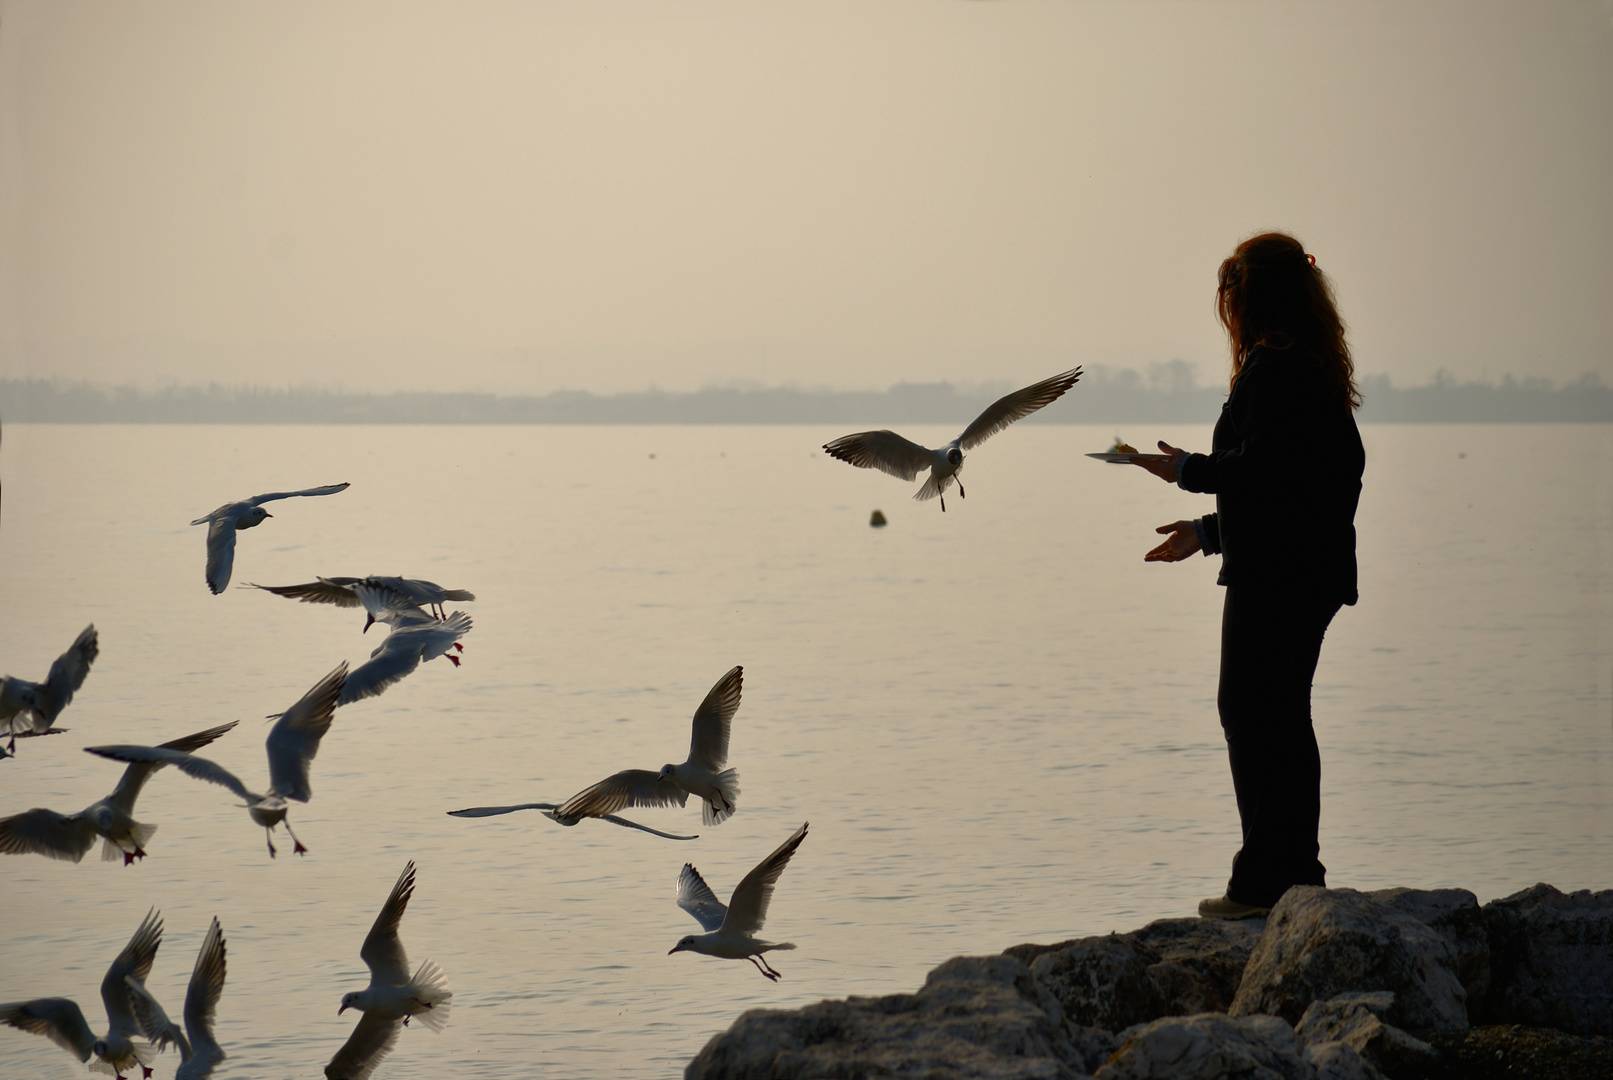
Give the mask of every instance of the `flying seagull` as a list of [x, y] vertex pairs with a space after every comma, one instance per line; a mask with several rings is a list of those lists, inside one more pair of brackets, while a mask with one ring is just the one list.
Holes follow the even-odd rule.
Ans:
[[739, 792], [736, 769], [726, 768], [732, 719], [740, 704], [743, 676], [742, 666], [735, 666], [716, 682], [694, 714], [689, 758], [681, 764], [666, 764], [658, 771], [632, 769], [621, 771], [575, 794], [553, 812], [556, 820], [604, 816], [628, 807], [684, 806], [689, 795], [695, 795], [704, 801], [702, 817], [704, 825], [719, 825], [735, 812]]
[[403, 1028], [415, 1016], [437, 1033], [447, 1025], [452, 993], [440, 968], [431, 960], [424, 961], [411, 977], [406, 954], [397, 930], [415, 886], [415, 864], [410, 861], [394, 886], [359, 952], [370, 970], [370, 982], [365, 990], [344, 994], [337, 1014], [354, 1007], [364, 1014], [352, 1034], [325, 1069], [327, 1080], [366, 1080], [395, 1045]]
[[[243, 587], [260, 589], [284, 597], [308, 603], [321, 603], [350, 608], [363, 606], [355, 587], [361, 585], [380, 590], [391, 590], [402, 601], [430, 610], [438, 618], [446, 617], [442, 605], [446, 602], [474, 602], [476, 596], [467, 590], [447, 589], [433, 582], [396, 576], [368, 576], [363, 578], [347, 577], [319, 577], [313, 583], [285, 586], [265, 586], [249, 583]], [[377, 620], [371, 613], [365, 625], [365, 630]]]
[[422, 663], [444, 655], [457, 668], [460, 664], [460, 657], [450, 650], [464, 651], [458, 639], [471, 630], [473, 623], [468, 614], [458, 610], [445, 619], [438, 619], [393, 590], [357, 583], [354, 592], [371, 616], [365, 627], [376, 621], [387, 623], [391, 628], [385, 640], [371, 653], [371, 658], [351, 671], [337, 704], [346, 705], [379, 694], [414, 671]]
[[237, 530], [255, 527], [271, 515], [260, 504], [293, 497], [330, 495], [345, 490], [350, 484], [343, 483], [294, 491], [270, 493], [223, 505], [207, 515], [192, 521], [190, 525], [208, 524], [206, 580], [212, 594], [220, 594], [228, 585], [232, 570]]
[[[940, 449], [927, 449], [889, 430], [866, 431], [845, 436], [824, 445], [824, 449], [833, 457], [863, 468], [874, 468], [910, 482], [927, 467], [931, 475], [913, 498], [923, 501], [940, 496], [941, 508], [945, 512], [944, 491], [958, 476], [965, 454], [1005, 427], [1055, 401], [1074, 385], [1083, 372], [1077, 367], [1000, 398], [980, 414], [959, 437]], [[960, 498], [965, 495], [961, 480], [957, 480]]]
[[186, 994], [183, 1013], [185, 1030], [182, 1034], [142, 983], [130, 976], [126, 978], [131, 994], [131, 1003], [139, 1022], [150, 1038], [159, 1039], [155, 1032], [166, 1032], [168, 1040], [179, 1045], [182, 1061], [175, 1075], [175, 1080], [206, 1080], [226, 1055], [215, 1039], [213, 1030], [216, 1008], [225, 982], [226, 966], [226, 948], [219, 920], [214, 917], [199, 951]]
[[[102, 859], [109, 862], [122, 856], [125, 866], [147, 855], [144, 846], [158, 827], [136, 821], [133, 816], [135, 802], [149, 776], [167, 763], [162, 761], [130, 762], [113, 792], [77, 814], [65, 815], [40, 807], [0, 819], [0, 853], [15, 854], [35, 853], [78, 863], [100, 836], [103, 840]], [[233, 721], [161, 744], [160, 749], [188, 753], [207, 745], [237, 726]]]
[[[91, 1070], [113, 1072], [122, 1080], [124, 1071], [139, 1063], [148, 1079], [153, 1047], [143, 1039], [153, 1037], [142, 1025], [134, 1009], [129, 981], [130, 977], [143, 987], [160, 945], [163, 927], [160, 915], [153, 909], [109, 968], [101, 984], [101, 993], [109, 1024], [107, 1035], [97, 1040], [78, 1004], [68, 998], [44, 998], [0, 1005], [0, 1021], [23, 1031], [44, 1036], [86, 1063], [93, 1054], [98, 1060]], [[158, 1038], [166, 1038], [168, 1033], [159, 1033]]]
[[686, 863], [679, 876], [677, 904], [701, 924], [706, 933], [685, 936], [668, 952], [691, 951], [721, 958], [750, 960], [765, 977], [776, 982], [781, 976], [761, 955], [769, 950], [795, 950], [795, 944], [763, 941], [755, 936], [765, 922], [768, 907], [777, 881], [807, 833], [808, 823], [804, 823], [795, 833], [747, 874], [735, 889], [727, 906], [722, 904], [692, 864]]
[[[545, 816], [563, 826], [574, 826], [586, 816], [563, 816], [558, 812], [562, 804], [548, 803], [526, 803], [506, 806], [475, 807], [447, 812], [451, 816], [474, 818], [496, 816], [521, 810], [532, 809], [543, 811]], [[598, 819], [622, 826], [638, 829], [664, 838], [676, 840], [697, 840], [697, 835], [683, 835], [667, 833], [612, 814], [597, 815]]]
[[309, 850], [299, 841], [286, 819], [289, 799], [307, 803], [311, 797], [309, 767], [330, 724], [347, 669], [345, 661], [313, 686], [294, 705], [279, 716], [266, 741], [270, 778], [268, 793], [253, 793], [232, 773], [208, 759], [170, 748], [122, 745], [87, 747], [86, 752], [125, 762], [171, 764], [192, 777], [226, 787], [243, 800], [254, 822], [265, 828], [270, 857], [277, 855], [271, 838], [274, 827], [283, 822], [294, 843], [294, 853], [302, 854]]
[[98, 653], [98, 635], [92, 623], [82, 631], [68, 649], [54, 661], [46, 678], [41, 684], [10, 676], [0, 676], [0, 721], [10, 736], [9, 743], [0, 758], [11, 755], [17, 737], [50, 734], [55, 720], [71, 701], [75, 693], [82, 685]]

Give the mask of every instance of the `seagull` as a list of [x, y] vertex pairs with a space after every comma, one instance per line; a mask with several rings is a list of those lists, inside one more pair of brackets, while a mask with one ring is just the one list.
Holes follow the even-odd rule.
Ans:
[[702, 819], [705, 825], [719, 825], [735, 812], [738, 794], [737, 769], [723, 769], [727, 759], [732, 718], [740, 705], [743, 669], [736, 665], [717, 681], [694, 714], [689, 758], [681, 764], [666, 764], [658, 771], [632, 769], [621, 771], [575, 794], [553, 812], [553, 818], [563, 824], [584, 817], [603, 817], [627, 807], [685, 806], [688, 794], [704, 799]]
[[359, 954], [371, 971], [370, 982], [365, 990], [347, 993], [342, 998], [338, 1014], [351, 1007], [364, 1014], [350, 1037], [325, 1068], [326, 1080], [365, 1080], [396, 1043], [402, 1029], [415, 1016], [437, 1033], [446, 1026], [452, 993], [440, 968], [430, 960], [423, 962], [411, 978], [406, 954], [397, 930], [415, 886], [415, 863], [410, 861], [397, 881], [362, 946]]
[[270, 493], [223, 505], [207, 515], [192, 521], [190, 525], [208, 524], [206, 580], [212, 594], [220, 594], [227, 586], [231, 576], [237, 530], [255, 527], [271, 515], [260, 504], [293, 497], [330, 495], [345, 490], [350, 484], [343, 483], [286, 492]]
[[[103, 839], [102, 860], [111, 861], [122, 855], [125, 867], [147, 855], [144, 847], [158, 826], [138, 822], [133, 817], [135, 802], [149, 776], [168, 762], [160, 761], [129, 763], [114, 792], [74, 815], [65, 815], [40, 807], [0, 819], [0, 853], [15, 854], [34, 853], [79, 863], [99, 835]], [[233, 721], [161, 744], [160, 749], [186, 753], [206, 746], [236, 726]]]
[[[242, 587], [260, 589], [277, 595], [310, 603], [323, 603], [348, 608], [362, 606], [354, 586], [364, 585], [376, 590], [390, 590], [407, 603], [430, 609], [432, 614], [439, 618], [446, 617], [442, 605], [446, 602], [473, 602], [477, 597], [467, 590], [451, 590], [426, 580], [404, 578], [400, 576], [368, 576], [363, 578], [347, 577], [319, 577], [313, 583], [285, 586], [265, 586], [248, 583]], [[365, 631], [377, 620], [372, 612], [365, 625]]]
[[82, 631], [68, 649], [54, 661], [44, 683], [35, 683], [10, 676], [0, 676], [0, 722], [10, 734], [10, 741], [0, 758], [11, 756], [17, 736], [51, 735], [54, 721], [71, 701], [76, 691], [81, 687], [98, 652], [98, 635], [92, 623]]
[[100, 1060], [90, 1067], [96, 1071], [112, 1071], [122, 1080], [124, 1071], [139, 1063], [148, 1079], [151, 1075], [151, 1045], [136, 1036], [150, 1037], [133, 1008], [130, 977], [142, 986], [151, 969], [162, 937], [162, 919], [153, 908], [107, 971], [101, 985], [101, 994], [109, 1022], [108, 1034], [97, 1040], [77, 1003], [67, 998], [44, 998], [0, 1005], [0, 1021], [26, 1032], [43, 1035], [84, 1062], [88, 1062], [92, 1054]]
[[[927, 449], [887, 429], [850, 434], [825, 444], [823, 448], [833, 457], [861, 468], [874, 468], [910, 482], [923, 470], [929, 468], [930, 476], [913, 498], [922, 501], [938, 497], [945, 512], [944, 491], [958, 476], [965, 454], [1005, 427], [1055, 401], [1074, 385], [1082, 373], [1080, 366], [1002, 397], [982, 412], [959, 437], [940, 449]], [[961, 480], [957, 480], [960, 498], [965, 495]]]
[[722, 904], [692, 864], [686, 863], [679, 876], [677, 904], [701, 924], [706, 934], [684, 936], [669, 952], [691, 951], [721, 958], [750, 960], [765, 977], [776, 982], [782, 976], [760, 955], [767, 951], [796, 949], [794, 943], [776, 943], [760, 940], [755, 935], [763, 926], [776, 882], [807, 834], [808, 823], [804, 823], [795, 833], [747, 874], [733, 892], [728, 907]]
[[[506, 806], [475, 807], [446, 812], [451, 816], [470, 818], [497, 816], [521, 810], [532, 809], [543, 811], [545, 816], [563, 826], [574, 826], [587, 815], [565, 816], [558, 813], [562, 804], [548, 803], [526, 803]], [[698, 835], [683, 835], [667, 833], [612, 814], [597, 815], [598, 819], [622, 826], [638, 829], [665, 838], [675, 840], [696, 840]]]
[[182, 1062], [175, 1074], [175, 1080], [206, 1080], [226, 1055], [215, 1039], [213, 1029], [216, 1007], [222, 992], [226, 971], [226, 947], [219, 921], [215, 915], [204, 939], [192, 973], [184, 1004], [185, 1032], [180, 1032], [143, 984], [130, 976], [125, 977], [131, 992], [131, 1003], [142, 1028], [161, 1046], [170, 1040], [179, 1046]]
[[124, 745], [86, 747], [86, 752], [125, 762], [171, 764], [192, 777], [226, 787], [244, 801], [254, 822], [265, 828], [269, 853], [276, 856], [272, 835], [275, 826], [283, 823], [294, 842], [294, 853], [303, 854], [308, 850], [298, 839], [286, 819], [289, 799], [307, 803], [311, 796], [309, 767], [330, 724], [347, 669], [345, 661], [324, 677], [278, 718], [266, 740], [270, 777], [269, 791], [265, 794], [253, 793], [233, 774], [213, 761], [171, 748]]
[[352, 671], [343, 688], [338, 704], [345, 705], [377, 695], [415, 670], [421, 663], [445, 655], [457, 669], [461, 660], [451, 649], [464, 652], [458, 638], [469, 632], [473, 624], [468, 614], [458, 610], [446, 619], [438, 619], [392, 590], [359, 583], [354, 586], [355, 593], [370, 615], [366, 628], [375, 621], [385, 622], [392, 627], [386, 638], [371, 654], [371, 658]]

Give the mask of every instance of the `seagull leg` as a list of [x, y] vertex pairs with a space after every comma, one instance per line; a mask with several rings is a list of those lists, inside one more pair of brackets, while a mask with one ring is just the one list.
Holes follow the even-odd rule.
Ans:
[[135, 852], [125, 851], [123, 853], [124, 863], [125, 867], [130, 865], [136, 860], [136, 856]]
[[766, 978], [773, 982], [777, 982], [781, 976], [778, 972], [774, 971], [756, 956], [747, 956], [746, 959], [750, 960], [760, 973]]
[[269, 852], [272, 858], [276, 856], [276, 849], [272, 842], [272, 829], [266, 826], [266, 839]]
[[960, 479], [957, 481], [959, 489], [959, 494], [960, 498], [967, 497]]
[[461, 662], [460, 658], [451, 652], [449, 652], [444, 654], [446, 657], [456, 668], [460, 666]]
[[453, 643], [453, 647], [460, 652], [464, 652], [464, 646], [459, 642], [457, 641]]
[[294, 842], [294, 853], [301, 855], [306, 853], [308, 850], [300, 841], [292, 830], [287, 820], [282, 822], [286, 827]]
[[944, 493], [939, 493], [940, 503], [942, 512], [946, 511], [944, 496]]
[[150, 1067], [142, 1064], [143, 1074], [143, 1080], [150, 1080], [154, 1072], [154, 1070]]

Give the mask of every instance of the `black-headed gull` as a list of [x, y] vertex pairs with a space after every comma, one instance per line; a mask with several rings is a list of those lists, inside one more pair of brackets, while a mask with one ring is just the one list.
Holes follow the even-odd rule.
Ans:
[[[380, 590], [391, 590], [403, 601], [429, 610], [440, 619], [446, 617], [442, 604], [449, 602], [473, 602], [477, 597], [467, 590], [447, 589], [431, 581], [393, 576], [341, 577], [318, 577], [315, 582], [288, 586], [265, 586], [249, 583], [243, 587], [256, 588], [276, 595], [309, 603], [324, 603], [347, 608], [358, 607], [362, 604], [355, 587], [361, 585]], [[372, 612], [366, 622], [365, 630], [377, 620]]]
[[690, 756], [684, 763], [665, 765], [658, 771], [632, 769], [621, 771], [575, 794], [554, 812], [555, 820], [605, 816], [628, 807], [684, 806], [689, 794], [703, 799], [703, 822], [708, 825], [720, 824], [735, 812], [739, 790], [736, 769], [726, 768], [732, 720], [740, 704], [744, 668], [735, 666], [716, 682], [693, 716]]
[[[889, 430], [861, 432], [835, 439], [823, 447], [831, 456], [859, 467], [873, 468], [911, 482], [927, 467], [930, 471], [929, 477], [913, 498], [922, 501], [940, 496], [941, 508], [945, 512], [944, 491], [956, 479], [964, 460], [964, 454], [1016, 421], [1055, 401], [1074, 385], [1083, 372], [1077, 367], [1000, 398], [980, 414], [957, 439], [938, 449], [925, 448]], [[965, 494], [960, 479], [958, 483], [960, 498]]]
[[370, 982], [365, 990], [344, 994], [337, 1014], [353, 1007], [364, 1014], [348, 1040], [325, 1068], [326, 1080], [365, 1080], [394, 1046], [402, 1029], [415, 1016], [431, 1029], [440, 1032], [448, 1021], [452, 995], [443, 973], [432, 960], [424, 961], [411, 977], [407, 956], [397, 930], [415, 886], [415, 864], [410, 860], [394, 886], [362, 946], [360, 956], [370, 969]]
[[[564, 817], [558, 812], [562, 804], [550, 803], [525, 803], [505, 806], [475, 807], [446, 812], [451, 816], [475, 818], [503, 815], [522, 810], [535, 809], [543, 812], [544, 816], [564, 826], [575, 826], [580, 820], [585, 820], [585, 816]], [[596, 819], [622, 826], [637, 829], [664, 838], [676, 840], [689, 840], [698, 839], [696, 835], [671, 834], [612, 814], [601, 814]]]
[[458, 610], [445, 619], [438, 619], [391, 589], [373, 587], [360, 583], [354, 586], [355, 593], [370, 615], [370, 622], [381, 621], [392, 627], [386, 638], [372, 653], [371, 658], [350, 672], [338, 703], [344, 705], [377, 695], [415, 670], [422, 663], [444, 655], [457, 669], [461, 660], [452, 650], [464, 651], [458, 639], [471, 630], [474, 623], [468, 614]]
[[128, 976], [132, 1006], [143, 1030], [158, 1044], [171, 1040], [179, 1046], [182, 1060], [174, 1080], [205, 1080], [226, 1056], [213, 1035], [215, 1014], [226, 977], [226, 948], [219, 919], [214, 917], [197, 956], [186, 994], [183, 1012], [185, 1031], [180, 1032], [142, 982]]
[[98, 634], [92, 623], [80, 633], [70, 647], [54, 661], [45, 680], [39, 684], [11, 676], [0, 676], [0, 721], [11, 738], [1, 757], [9, 756], [19, 735], [28, 736], [51, 733], [54, 722], [82, 685], [98, 653]]
[[345, 490], [350, 484], [342, 483], [294, 491], [269, 493], [226, 504], [208, 514], [191, 522], [192, 526], [208, 523], [206, 581], [213, 595], [220, 594], [228, 585], [232, 572], [237, 530], [255, 527], [271, 515], [261, 507], [263, 503], [294, 497], [330, 495]]
[[750, 960], [765, 977], [775, 982], [781, 977], [761, 955], [767, 951], [796, 949], [794, 944], [763, 941], [755, 936], [765, 922], [768, 907], [777, 881], [807, 833], [808, 823], [804, 823], [795, 833], [747, 874], [734, 890], [725, 908], [692, 864], [686, 863], [679, 875], [677, 905], [694, 917], [707, 932], [683, 937], [669, 952], [691, 951], [715, 957]]
[[[125, 866], [146, 855], [144, 847], [158, 826], [136, 821], [133, 816], [135, 802], [149, 776], [167, 763], [160, 761], [129, 763], [113, 793], [75, 814], [65, 815], [40, 807], [0, 819], [0, 853], [15, 854], [34, 853], [78, 863], [100, 836], [103, 840], [102, 860], [111, 861], [122, 855]], [[188, 753], [207, 745], [237, 726], [233, 721], [161, 744], [161, 748]]]
[[143, 984], [149, 974], [162, 939], [162, 919], [153, 908], [109, 968], [100, 986], [109, 1024], [106, 1036], [96, 1039], [80, 1007], [68, 998], [44, 998], [0, 1005], [0, 1022], [30, 1033], [43, 1035], [85, 1063], [94, 1055], [98, 1061], [90, 1067], [96, 1071], [112, 1071], [122, 1080], [124, 1071], [139, 1063], [148, 1079], [153, 1047], [143, 1039], [148, 1036], [134, 1010], [128, 978]]
[[232, 773], [210, 760], [168, 748], [125, 745], [87, 747], [86, 752], [125, 762], [170, 764], [193, 777], [226, 787], [243, 800], [254, 822], [265, 828], [269, 853], [276, 856], [271, 834], [275, 826], [283, 823], [294, 842], [294, 852], [301, 855], [308, 850], [295, 835], [286, 819], [289, 799], [307, 803], [311, 797], [309, 767], [330, 724], [347, 670], [345, 661], [313, 686], [294, 705], [279, 716], [266, 741], [270, 778], [268, 793], [253, 793]]

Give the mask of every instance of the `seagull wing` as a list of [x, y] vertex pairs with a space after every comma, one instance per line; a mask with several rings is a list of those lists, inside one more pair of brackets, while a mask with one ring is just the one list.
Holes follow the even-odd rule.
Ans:
[[1072, 387], [1082, 374], [1081, 369], [1077, 367], [1002, 397], [986, 409], [973, 421], [959, 438], [959, 447], [967, 452], [1016, 421], [1042, 408], [1056, 400]]
[[304, 602], [330, 604], [340, 607], [357, 607], [361, 603], [351, 585], [359, 579], [341, 577], [335, 578], [322, 577], [311, 583], [283, 586], [264, 586], [246, 582], [246, 587], [261, 589], [279, 596]]
[[677, 905], [693, 916], [706, 932], [716, 931], [723, 925], [728, 909], [716, 896], [693, 865], [685, 862], [678, 880]]
[[85, 752], [112, 759], [131, 763], [152, 762], [173, 766], [192, 777], [225, 787], [248, 803], [258, 802], [261, 797], [251, 791], [232, 773], [210, 760], [172, 749], [129, 745], [111, 745], [84, 748]]
[[144, 983], [131, 975], [124, 977], [130, 1003], [138, 1023], [140, 1033], [160, 1051], [172, 1044], [179, 1046], [182, 1060], [188, 1060], [191, 1055], [191, 1044], [180, 1027], [171, 1020]]
[[629, 807], [658, 807], [674, 805], [684, 806], [688, 795], [674, 784], [661, 782], [659, 772], [635, 769], [621, 771], [587, 788], [568, 799], [555, 813], [563, 817], [601, 817]]
[[402, 1018], [384, 1019], [378, 1014], [365, 1013], [346, 1042], [325, 1068], [326, 1080], [367, 1080], [387, 1054], [394, 1048], [402, 1029]]
[[161, 941], [163, 926], [161, 917], [153, 907], [109, 968], [101, 986], [102, 999], [113, 1029], [140, 1035], [145, 1032], [136, 1015], [126, 978], [132, 976], [142, 985], [148, 977]]
[[82, 631], [68, 649], [53, 662], [48, 676], [39, 693], [42, 706], [41, 717], [47, 729], [71, 701], [74, 694], [82, 685], [92, 664], [98, 655], [98, 635], [92, 623]]
[[746, 875], [732, 894], [723, 929], [752, 935], [763, 926], [776, 882], [806, 835], [808, 826], [805, 822], [794, 834]]
[[740, 704], [744, 669], [739, 665], [731, 669], [715, 684], [694, 714], [689, 762], [711, 772], [719, 772], [727, 761], [731, 722]]
[[371, 658], [356, 668], [348, 675], [337, 702], [338, 705], [348, 705], [366, 698], [377, 696], [392, 685], [400, 681], [419, 667], [426, 641], [416, 635], [403, 634], [393, 631], [372, 653]]
[[822, 447], [832, 456], [861, 468], [873, 468], [908, 481], [914, 480], [921, 471], [934, 465], [936, 459], [931, 451], [887, 429], [857, 433], [836, 439]]
[[395, 884], [375, 921], [360, 950], [360, 955], [370, 969], [373, 981], [396, 985], [407, 984], [410, 976], [406, 954], [398, 933], [399, 924], [414, 890], [415, 880], [415, 864], [410, 860]]
[[346, 482], [338, 484], [316, 487], [293, 491], [268, 493], [259, 495], [243, 501], [249, 506], [258, 506], [264, 503], [294, 497], [331, 495], [342, 491], [351, 485]]
[[477, 818], [503, 815], [521, 810], [532, 809], [549, 811], [556, 810], [559, 804], [547, 803], [528, 803], [504, 806], [475, 807], [446, 812], [451, 816], [456, 816], [468, 818]]
[[[109, 800], [126, 814], [132, 814], [134, 804], [148, 777], [169, 762], [159, 760], [129, 764]], [[231, 722], [160, 744], [158, 748], [190, 753], [209, 744], [235, 727], [239, 721]]]
[[226, 945], [218, 919], [214, 917], [200, 949], [187, 991], [183, 1012], [185, 1027], [191, 1043], [193, 1064], [189, 1076], [198, 1080], [207, 1076], [215, 1065], [226, 1057], [213, 1034], [216, 1007], [221, 996], [226, 974]]
[[206, 581], [212, 593], [216, 595], [222, 592], [227, 586], [231, 577], [236, 537], [236, 519], [234, 515], [212, 518], [209, 522], [207, 544]]
[[0, 853], [13, 854], [34, 853], [57, 859], [78, 862], [93, 845], [98, 834], [80, 815], [63, 815], [45, 808], [35, 808], [0, 820]]
[[266, 740], [271, 782], [270, 791], [285, 798], [307, 802], [311, 796], [308, 768], [317, 753], [321, 739], [329, 727], [347, 674], [345, 660], [318, 682], [278, 719]]
[[58, 1046], [74, 1055], [82, 1062], [89, 1061], [96, 1039], [79, 1006], [73, 1000], [62, 998], [43, 998], [30, 1001], [0, 1004], [0, 1021], [20, 1030], [47, 1037]]

